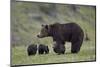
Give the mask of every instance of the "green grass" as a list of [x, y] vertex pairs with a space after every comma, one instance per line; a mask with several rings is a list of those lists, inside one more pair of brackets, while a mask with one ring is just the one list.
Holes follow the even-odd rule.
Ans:
[[71, 47], [70, 43], [66, 43], [66, 53], [62, 55], [58, 55], [54, 53], [52, 49], [52, 45], [49, 46], [50, 52], [51, 53], [44, 55], [46, 54], [40, 55], [36, 54], [34, 57], [34, 55], [32, 56], [28, 56], [27, 53], [27, 46], [21, 46], [13, 47], [12, 50], [12, 65], [19, 65], [34, 64], [41, 64], [52, 63], [56, 63], [67, 62], [65, 63], [69, 62], [73, 62], [86, 61], [92, 61], [96, 60], [95, 57], [96, 57], [95, 54], [95, 44], [93, 44], [93, 41], [88, 41], [86, 42], [85, 40], [80, 51], [78, 54], [74, 54], [70, 53], [70, 48], [71, 50], [70, 46]]

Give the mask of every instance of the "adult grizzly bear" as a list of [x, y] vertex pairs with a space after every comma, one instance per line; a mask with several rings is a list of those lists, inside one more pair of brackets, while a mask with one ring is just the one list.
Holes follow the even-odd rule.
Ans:
[[66, 41], [71, 42], [72, 46], [71, 44], [71, 52], [74, 53], [78, 53], [80, 50], [83, 40], [84, 36], [84, 32], [83, 31], [79, 25], [75, 23], [68, 23], [64, 24], [56, 23], [55, 24], [47, 25], [42, 25], [42, 27], [41, 31], [39, 35], [37, 35], [37, 37], [42, 38], [51, 36], [52, 38], [53, 36], [53, 41], [54, 41], [59, 45], [64, 45]]
[[46, 46], [42, 44], [40, 44], [38, 48], [38, 53], [41, 54], [45, 54], [43, 53], [48, 54], [49, 52], [49, 50], [48, 46]]
[[28, 56], [35, 55], [37, 52], [37, 45], [33, 44], [32, 44], [28, 46], [27, 50]]

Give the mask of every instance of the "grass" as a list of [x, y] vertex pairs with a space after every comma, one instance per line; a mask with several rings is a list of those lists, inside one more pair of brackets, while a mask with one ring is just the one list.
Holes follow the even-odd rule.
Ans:
[[65, 63], [69, 62], [73, 62], [86, 61], [92, 61], [96, 60], [95, 57], [96, 57], [95, 54], [95, 44], [93, 44], [93, 41], [88, 41], [86, 42], [85, 40], [80, 51], [78, 54], [74, 54], [70, 53], [70, 47], [71, 47], [70, 43], [67, 44], [66, 42], [66, 53], [62, 55], [58, 55], [54, 53], [52, 49], [52, 44], [50, 47], [49, 45], [50, 53], [45, 55], [46, 54], [40, 55], [36, 54], [34, 57], [34, 55], [32, 56], [28, 56], [27, 53], [27, 46], [21, 46], [13, 47], [12, 50], [12, 65], [19, 65], [34, 64], [39, 64], [54, 63], [58, 63], [67, 62]]

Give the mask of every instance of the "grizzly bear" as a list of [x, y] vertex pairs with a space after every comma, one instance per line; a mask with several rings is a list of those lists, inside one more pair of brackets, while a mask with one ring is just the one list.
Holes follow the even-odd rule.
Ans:
[[28, 46], [27, 50], [28, 56], [35, 55], [37, 52], [37, 45], [33, 44], [32, 44]]
[[[42, 25], [42, 27], [41, 31], [39, 35], [36, 36], [40, 38], [48, 37], [52, 37], [53, 38], [53, 42], [54, 41], [59, 45], [64, 45], [66, 41], [69, 42], [71, 42], [72, 46], [71, 44], [71, 53], [78, 53], [79, 52], [83, 42], [84, 34], [84, 33], [81, 27], [77, 24], [72, 22], [73, 23], [66, 23], [64, 24], [56, 23], [48, 25]], [[59, 53], [62, 51], [58, 50], [61, 51]]]
[[41, 54], [48, 54], [49, 53], [49, 49], [48, 46], [41, 44], [40, 44], [38, 48], [38, 53]]
[[59, 54], [58, 55], [66, 53], [65, 52], [65, 45], [64, 44], [60, 44], [54, 43], [53, 49], [55, 53]]

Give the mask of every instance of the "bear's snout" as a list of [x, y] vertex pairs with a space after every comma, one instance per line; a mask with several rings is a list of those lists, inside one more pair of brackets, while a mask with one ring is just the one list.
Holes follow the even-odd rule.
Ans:
[[38, 34], [37, 36], [38, 38], [42, 38], [42, 35]]

